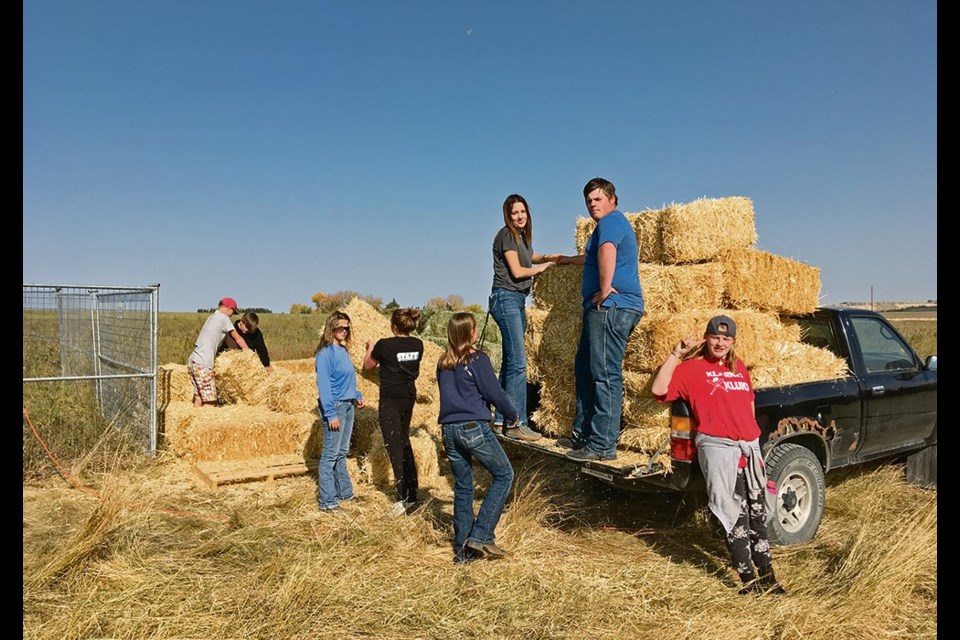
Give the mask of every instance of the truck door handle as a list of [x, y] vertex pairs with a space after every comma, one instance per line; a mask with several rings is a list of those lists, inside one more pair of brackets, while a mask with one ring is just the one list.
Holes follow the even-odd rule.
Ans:
[[885, 392], [885, 387], [882, 385], [876, 385], [878, 386], [873, 386], [871, 390], [873, 395], [875, 396], [879, 396], [884, 394]]

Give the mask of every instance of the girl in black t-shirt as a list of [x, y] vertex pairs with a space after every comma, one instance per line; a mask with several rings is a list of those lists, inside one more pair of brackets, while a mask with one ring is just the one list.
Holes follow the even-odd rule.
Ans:
[[394, 309], [391, 318], [391, 327], [394, 337], [380, 339], [375, 344], [369, 340], [363, 366], [365, 371], [380, 368], [379, 423], [394, 475], [398, 500], [393, 506], [392, 515], [400, 515], [412, 511], [418, 504], [418, 477], [410, 437], [410, 425], [416, 397], [416, 380], [418, 376], [424, 348], [421, 340], [409, 334], [415, 329], [422, 313], [415, 309]]

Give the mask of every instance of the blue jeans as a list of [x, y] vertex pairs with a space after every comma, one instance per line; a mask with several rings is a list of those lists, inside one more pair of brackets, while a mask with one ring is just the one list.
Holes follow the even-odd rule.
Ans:
[[[499, 375], [500, 384], [519, 416], [518, 425], [527, 423], [526, 401], [527, 387], [525, 343], [526, 317], [525, 309], [526, 301], [526, 293], [494, 287], [490, 296], [489, 303], [490, 313], [500, 330], [502, 341], [502, 360]], [[495, 422], [503, 423], [503, 416], [496, 411]]]
[[[441, 425], [444, 447], [454, 478], [454, 551], [456, 560], [466, 559], [465, 545], [468, 539], [483, 543], [494, 543], [494, 529], [499, 521], [514, 478], [514, 471], [506, 454], [486, 422], [462, 422]], [[491, 481], [478, 513], [474, 517], [474, 483], [471, 463], [474, 458], [490, 473]]]
[[340, 501], [349, 500], [354, 497], [352, 483], [347, 470], [346, 459], [349, 450], [355, 414], [354, 403], [341, 401], [337, 403], [336, 408], [341, 428], [336, 431], [330, 430], [328, 420], [323, 416], [323, 448], [318, 467], [319, 505], [320, 509], [331, 509], [336, 507]]
[[574, 363], [576, 395], [576, 413], [572, 430], [572, 438], [576, 443], [584, 445], [592, 451], [603, 456], [615, 455], [617, 441], [619, 437], [622, 410], [623, 382], [622, 365], [628, 338], [642, 316], [642, 311], [611, 306], [598, 309], [594, 307], [584, 310], [580, 340]]

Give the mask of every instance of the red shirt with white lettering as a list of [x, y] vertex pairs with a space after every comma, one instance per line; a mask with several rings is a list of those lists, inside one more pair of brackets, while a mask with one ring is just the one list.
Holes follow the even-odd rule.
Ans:
[[737, 359], [734, 371], [730, 371], [722, 361], [715, 362], [699, 357], [681, 362], [675, 370], [665, 396], [658, 396], [657, 401], [668, 402], [681, 398], [689, 403], [693, 414], [692, 425], [698, 432], [713, 436], [745, 441], [754, 440], [760, 436], [760, 429], [755, 419], [752, 405], [755, 396], [747, 369], [742, 360]]

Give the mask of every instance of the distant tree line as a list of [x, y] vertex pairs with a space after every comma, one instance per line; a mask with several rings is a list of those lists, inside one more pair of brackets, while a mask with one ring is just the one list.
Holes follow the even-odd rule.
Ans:
[[[382, 298], [376, 296], [364, 295], [354, 291], [344, 290], [332, 293], [318, 292], [311, 297], [312, 306], [307, 304], [297, 303], [292, 304], [289, 310], [289, 314], [328, 314], [343, 307], [353, 298], [360, 298], [382, 313], [388, 315], [395, 309], [400, 307], [399, 303], [394, 299], [384, 305]], [[479, 304], [466, 305], [462, 296], [452, 294], [446, 297], [435, 297], [428, 300], [420, 309], [422, 313], [420, 325], [425, 326], [433, 316], [440, 312], [454, 312], [467, 311], [475, 313], [484, 313], [485, 309]]]
[[[269, 314], [273, 312], [269, 309], [265, 308], [253, 307], [245, 307], [240, 310], [243, 313], [249, 312], [253, 312], [259, 314]], [[201, 308], [197, 309], [197, 313], [212, 313], [217, 311], [217, 306], [212, 308]]]

